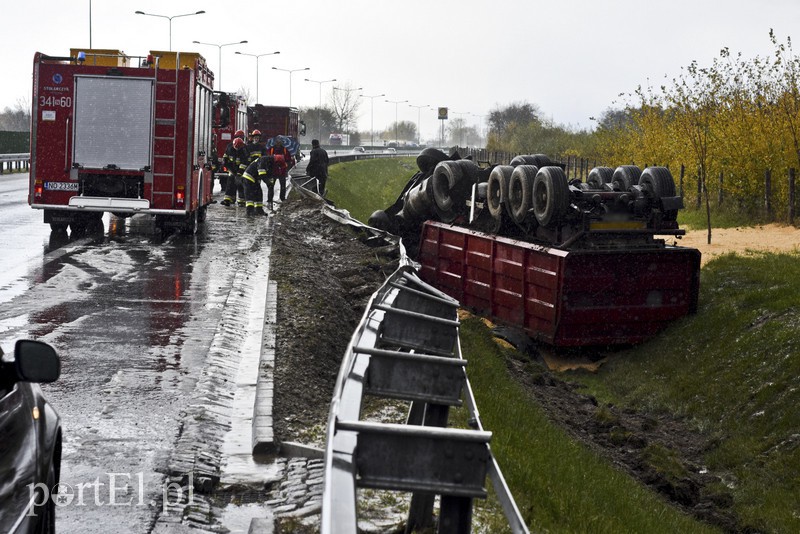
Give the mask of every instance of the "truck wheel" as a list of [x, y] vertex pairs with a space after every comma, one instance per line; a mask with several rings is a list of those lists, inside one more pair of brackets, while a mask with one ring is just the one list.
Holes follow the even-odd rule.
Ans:
[[638, 184], [642, 171], [638, 166], [632, 165], [624, 165], [616, 168], [612, 176], [611, 182], [615, 191], [628, 192], [633, 185]]
[[63, 234], [67, 232], [68, 224], [62, 223], [50, 223], [51, 231], [52, 233], [56, 233]]
[[534, 155], [520, 155], [516, 156], [511, 160], [510, 165], [514, 167], [521, 165], [534, 165], [539, 168], [552, 165], [552, 163], [548, 156], [544, 154], [536, 154]]
[[674, 180], [669, 170], [665, 167], [649, 167], [642, 172], [638, 184], [654, 198], [668, 197], [672, 197], [676, 196], [676, 189]]
[[599, 166], [601, 167], [594, 167], [589, 173], [586, 182], [591, 189], [603, 189], [606, 183], [611, 183], [614, 172], [614, 169], [609, 167]]
[[487, 205], [492, 216], [496, 220], [501, 220], [504, 208], [504, 204], [507, 202], [508, 190], [508, 186], [514, 167], [510, 166], [496, 166], [491, 172], [487, 184]]
[[548, 166], [539, 170], [534, 180], [533, 189], [533, 208], [535, 216], [540, 225], [545, 227], [559, 223], [568, 210], [570, 201], [570, 195], [568, 181], [564, 172], [560, 167]]
[[[677, 193], [675, 183], [670, 171], [665, 167], [650, 167], [645, 169], [640, 178], [639, 183], [642, 189], [655, 199], [659, 199], [665, 197], [675, 197]], [[677, 221], [677, 210], [666, 210], [664, 213], [664, 219], [668, 221]]]
[[422, 150], [422, 152], [417, 156], [416, 160], [418, 167], [423, 173], [428, 174], [435, 168], [437, 164], [448, 159], [446, 154], [445, 154], [439, 149], [429, 147]]
[[451, 194], [458, 183], [462, 181], [463, 177], [462, 168], [457, 161], [442, 161], [436, 165], [431, 178], [435, 203], [440, 210], [447, 211], [453, 210], [455, 204]]
[[519, 165], [513, 171], [510, 177], [508, 191], [508, 200], [506, 208], [513, 221], [521, 225], [527, 217], [532, 206], [533, 186], [535, 178], [538, 172], [538, 168], [534, 165]]

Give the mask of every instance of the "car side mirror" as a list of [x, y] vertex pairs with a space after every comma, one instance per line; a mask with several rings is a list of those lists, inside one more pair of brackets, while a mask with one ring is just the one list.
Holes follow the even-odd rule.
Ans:
[[58, 379], [60, 375], [60, 360], [54, 348], [47, 343], [31, 340], [17, 340], [14, 351], [16, 372], [19, 380], [28, 382], [49, 383]]

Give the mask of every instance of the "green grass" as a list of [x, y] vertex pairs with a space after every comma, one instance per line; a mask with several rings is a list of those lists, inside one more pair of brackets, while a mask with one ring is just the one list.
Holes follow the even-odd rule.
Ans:
[[734, 507], [743, 524], [766, 532], [800, 532], [800, 357], [800, 256], [795, 254], [770, 254], [751, 257], [726, 255], [709, 263], [702, 271], [700, 305], [697, 315], [684, 319], [647, 344], [619, 353], [595, 375], [575, 375], [601, 401], [653, 411], [665, 411], [685, 417], [700, 431], [714, 439], [718, 445], [706, 455], [707, 467], [723, 474], [734, 495]]
[[[550, 423], [536, 403], [509, 375], [505, 359], [514, 357], [513, 350], [503, 348], [494, 342], [487, 327], [479, 319], [471, 318], [462, 321], [461, 332], [462, 350], [469, 363], [467, 370], [485, 428], [493, 432], [491, 446], [522, 513], [532, 532], [581, 532], [604, 533], [641, 532], [653, 533], [696, 532], [711, 532], [715, 530], [681, 513], [627, 475], [570, 438], [564, 431]], [[501, 532], [501, 522], [489, 526], [489, 532]], [[454, 412], [454, 419], [464, 419], [463, 408]], [[534, 364], [528, 364], [527, 372], [537, 372]], [[481, 502], [475, 505], [480, 510]]]
[[397, 158], [380, 158], [339, 163], [329, 167], [328, 193], [327, 197], [334, 202], [337, 207], [347, 209], [354, 218], [366, 224], [372, 211], [386, 208], [393, 204], [409, 180], [418, 170], [414, 157], [401, 157]]
[[[726, 228], [755, 226], [769, 222], [765, 217], [756, 216], [727, 206], [719, 207], [712, 206], [710, 211], [712, 228]], [[704, 206], [697, 210], [693, 207], [679, 211], [678, 216], [678, 222], [681, 228], [691, 230], [706, 229], [708, 226], [708, 216]]]

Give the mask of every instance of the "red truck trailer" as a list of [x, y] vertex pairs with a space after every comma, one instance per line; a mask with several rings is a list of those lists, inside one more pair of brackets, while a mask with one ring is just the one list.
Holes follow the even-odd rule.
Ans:
[[175, 227], [195, 232], [212, 200], [212, 131], [213, 75], [202, 56], [195, 53], [152, 51], [147, 56], [131, 57], [118, 50], [71, 49], [69, 56], [51, 56], [38, 52], [34, 55], [29, 205], [44, 212], [44, 220], [55, 231], [84, 231], [88, 225], [100, 223], [104, 211], [121, 217], [143, 214], [154, 216], [157, 229]]
[[481, 168], [473, 161], [454, 155], [449, 158], [436, 149], [424, 149], [417, 159], [419, 169], [392, 206], [371, 214], [370, 225], [401, 235], [409, 255], [419, 263], [421, 278], [474, 311], [506, 325], [522, 328], [533, 338], [556, 347], [569, 347], [634, 344], [647, 340], [675, 320], [698, 310], [700, 251], [672, 245], [660, 236], [679, 236], [686, 233], [678, 227], [677, 214], [684, 204], [666, 167], [595, 167], [585, 181], [568, 179], [562, 167], [541, 154], [517, 156], [508, 164]]
[[305, 124], [299, 120], [299, 110], [293, 107], [271, 106], [258, 104], [248, 107], [248, 125], [251, 131], [257, 129], [261, 131], [263, 141], [274, 137], [280, 135], [286, 136], [298, 140], [300, 135], [305, 135]]

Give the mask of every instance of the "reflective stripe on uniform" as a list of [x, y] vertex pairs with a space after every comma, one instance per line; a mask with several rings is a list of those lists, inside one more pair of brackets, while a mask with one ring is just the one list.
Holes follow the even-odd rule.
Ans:
[[243, 175], [243, 177], [253, 183], [257, 182], [256, 181], [249, 173], [245, 172]]

